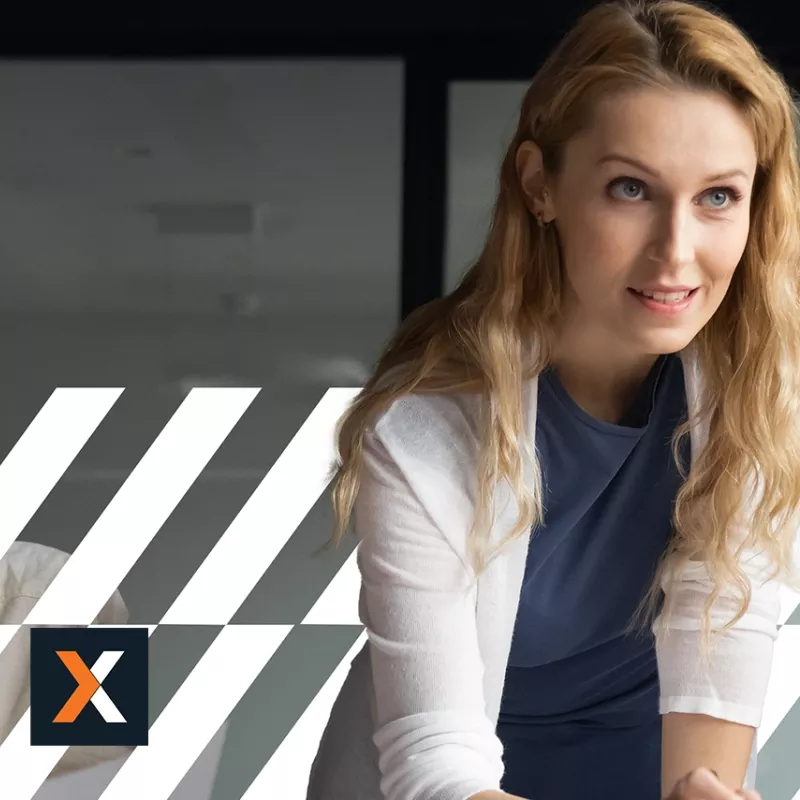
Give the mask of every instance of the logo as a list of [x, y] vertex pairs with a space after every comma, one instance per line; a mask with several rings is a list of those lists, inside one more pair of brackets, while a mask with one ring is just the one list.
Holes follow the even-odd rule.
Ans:
[[31, 745], [128, 746], [146, 745], [148, 741], [148, 633], [145, 628], [35, 628], [31, 629]]

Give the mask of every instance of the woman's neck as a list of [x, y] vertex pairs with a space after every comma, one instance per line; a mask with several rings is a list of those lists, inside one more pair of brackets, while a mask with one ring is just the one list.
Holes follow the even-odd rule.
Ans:
[[658, 355], [626, 352], [622, 347], [607, 346], [601, 349], [597, 345], [597, 338], [592, 342], [583, 342], [561, 337], [553, 355], [551, 364], [564, 388], [581, 408], [596, 419], [617, 424], [629, 409], [638, 391], [657, 359]]

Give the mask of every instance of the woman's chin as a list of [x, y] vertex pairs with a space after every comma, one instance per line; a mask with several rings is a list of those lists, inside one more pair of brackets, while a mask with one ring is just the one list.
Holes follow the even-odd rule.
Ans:
[[[664, 355], [676, 353], [687, 347], [696, 336], [698, 332], [694, 330], [686, 330], [675, 329], [669, 330], [649, 331], [637, 338], [644, 352], [654, 355]], [[630, 342], [630, 330], [627, 341]]]

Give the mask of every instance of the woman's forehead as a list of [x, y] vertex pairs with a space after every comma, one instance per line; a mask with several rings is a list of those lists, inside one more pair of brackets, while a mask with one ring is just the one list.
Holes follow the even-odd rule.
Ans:
[[621, 155], [646, 165], [652, 173], [693, 172], [709, 176], [740, 170], [750, 176], [754, 175], [757, 158], [755, 142], [747, 119], [726, 97], [717, 94], [672, 90], [643, 90], [608, 96], [597, 103], [585, 129], [567, 144], [567, 159], [582, 168], [603, 166], [614, 155]]

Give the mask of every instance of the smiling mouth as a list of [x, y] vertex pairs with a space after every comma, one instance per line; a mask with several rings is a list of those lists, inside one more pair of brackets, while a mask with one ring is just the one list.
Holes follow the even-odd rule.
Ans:
[[641, 290], [629, 288], [632, 293], [666, 305], [676, 304], [684, 301], [696, 292], [698, 288], [677, 292], [664, 292]]

